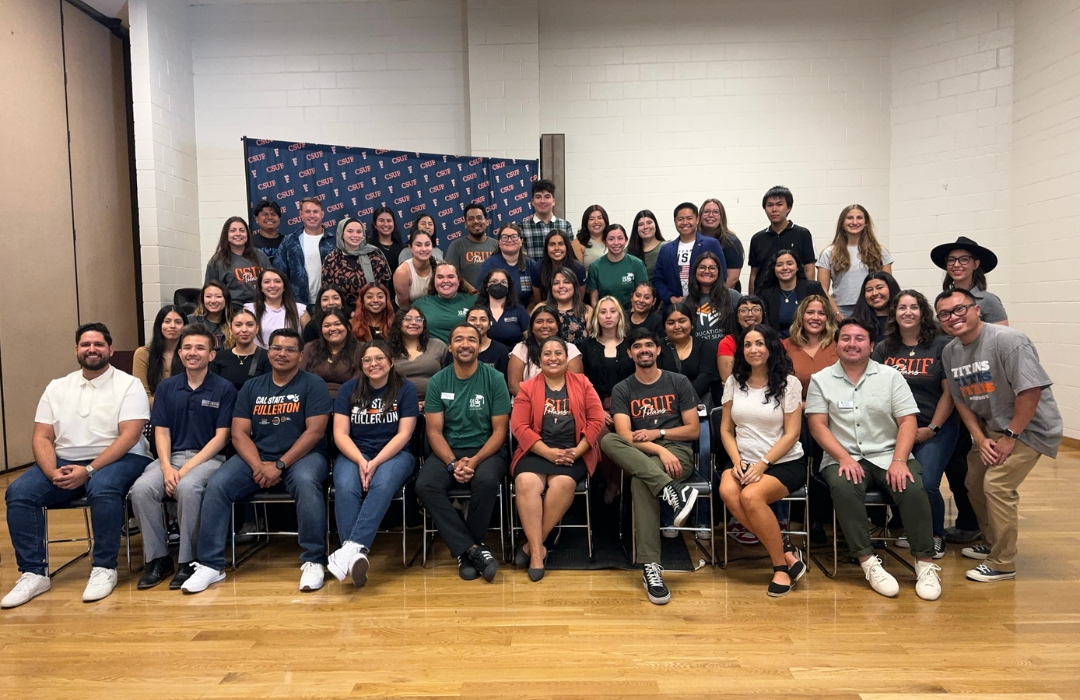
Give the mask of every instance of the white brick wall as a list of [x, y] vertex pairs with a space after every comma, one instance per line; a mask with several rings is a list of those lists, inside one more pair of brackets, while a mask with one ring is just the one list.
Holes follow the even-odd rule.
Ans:
[[888, 238], [889, 112], [888, 6], [882, 2], [654, 2], [650, 0], [549, 0], [540, 6], [540, 130], [567, 134], [567, 210], [573, 220], [589, 204], [601, 202], [615, 220], [629, 226], [639, 208], [654, 209], [667, 236], [674, 235], [671, 210], [681, 201], [719, 197], [728, 209], [731, 226], [746, 244], [752, 234], [768, 225], [761, 208], [761, 196], [771, 185], [784, 184], [792, 189], [796, 200], [791, 219], [812, 229], [819, 249], [831, 240], [839, 210], [853, 201], [861, 202], [880, 220], [883, 237]]
[[400, 2], [348, 2], [218, 5], [198, 5], [191, 7], [203, 262], [211, 255], [226, 217], [247, 214], [241, 136], [458, 154], [468, 151], [465, 113], [463, 24], [461, 3], [438, 0], [408, 0]]
[[129, 5], [136, 163], [143, 270], [144, 315], [150, 325], [162, 303], [170, 302], [175, 288], [201, 285], [203, 265], [199, 255], [199, 230], [198, 173], [195, 142], [195, 122], [187, 3], [183, 0], [132, 0]]
[[[1002, 254], [1008, 244], [1012, 96], [1011, 92], [1013, 7], [1011, 0], [922, 0], [896, 4], [899, 12], [893, 23], [891, 50], [891, 161], [890, 184], [891, 250], [895, 257], [894, 270], [901, 286], [917, 288], [928, 294], [940, 292], [943, 273], [929, 259], [930, 248], [963, 234]], [[1002, 265], [988, 277], [991, 289], [1009, 303], [1009, 265]]]
[[1080, 290], [1077, 285], [1080, 258], [1080, 89], [1080, 0], [1027, 0], [1016, 3], [1013, 125], [1011, 239], [1007, 251], [1013, 283], [1009, 311], [1015, 325], [1027, 333], [1037, 345], [1042, 360], [1054, 381], [1054, 394], [1063, 415], [1068, 436], [1080, 439]]

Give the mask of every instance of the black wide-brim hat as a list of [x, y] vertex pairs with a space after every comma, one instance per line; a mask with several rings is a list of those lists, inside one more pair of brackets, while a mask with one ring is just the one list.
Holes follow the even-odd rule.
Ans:
[[959, 249], [965, 250], [973, 254], [980, 262], [980, 268], [983, 273], [988, 273], [996, 267], [998, 262], [997, 256], [989, 249], [978, 245], [975, 241], [961, 235], [955, 242], [942, 244], [932, 249], [930, 256], [935, 265], [942, 269], [947, 269], [946, 261], [950, 252]]

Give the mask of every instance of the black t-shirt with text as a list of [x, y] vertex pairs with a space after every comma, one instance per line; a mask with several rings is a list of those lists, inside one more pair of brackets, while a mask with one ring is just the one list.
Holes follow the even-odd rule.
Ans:
[[913, 347], [901, 345], [892, 352], [887, 352], [884, 343], [878, 344], [873, 351], [872, 359], [897, 370], [903, 375], [909, 386], [919, 409], [917, 421], [919, 427], [925, 427], [930, 424], [938, 402], [943, 392], [942, 382], [945, 377], [944, 366], [941, 359], [943, 349], [952, 339], [947, 336], [939, 336], [927, 347], [920, 345]]
[[[279, 387], [274, 382], [272, 373], [254, 377], [246, 383], [240, 391], [235, 406], [234, 417], [249, 419], [251, 423], [251, 436], [263, 461], [275, 461], [285, 454], [306, 430], [306, 418], [330, 414], [333, 409], [333, 402], [325, 382], [317, 375], [301, 370], [286, 385]], [[325, 435], [311, 451], [323, 453], [326, 449]]]
[[612, 392], [611, 413], [629, 415], [632, 430], [655, 429], [669, 430], [683, 426], [682, 412], [696, 408], [699, 402], [698, 397], [689, 379], [680, 374], [663, 370], [659, 379], [654, 383], [647, 385], [639, 381], [636, 375], [632, 375], [615, 386]]

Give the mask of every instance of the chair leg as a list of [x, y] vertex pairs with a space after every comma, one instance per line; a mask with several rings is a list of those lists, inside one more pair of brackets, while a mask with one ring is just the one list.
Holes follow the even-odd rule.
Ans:
[[586, 521], [587, 538], [589, 559], [590, 562], [595, 561], [592, 533], [591, 510], [591, 479], [586, 476], [585, 487], [585, 499]]
[[[77, 562], [87, 557], [92, 553], [93, 543], [92, 529], [90, 519], [89, 507], [82, 507], [86, 537], [55, 540], [49, 540], [48, 508], [42, 508], [45, 528], [44, 540], [45, 550], [45, 562], [47, 575], [51, 578]], [[50, 544], [55, 543], [82, 542], [87, 542], [87, 549], [58, 568], [54, 571], [50, 570], [51, 562], [49, 551]]]

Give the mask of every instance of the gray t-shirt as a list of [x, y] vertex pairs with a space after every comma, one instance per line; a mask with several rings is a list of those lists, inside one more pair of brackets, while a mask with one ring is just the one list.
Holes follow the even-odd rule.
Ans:
[[1007, 314], [1000, 298], [996, 295], [987, 291], [974, 288], [970, 292], [977, 301], [979, 305], [981, 319], [986, 323], [996, 324], [1008, 320]]
[[1042, 389], [1040, 400], [1033, 418], [1019, 436], [1019, 440], [1041, 454], [1056, 458], [1063, 434], [1062, 418], [1051, 390], [1052, 381], [1041, 365], [1036, 348], [1025, 334], [1006, 326], [985, 323], [978, 337], [966, 347], [957, 338], [948, 344], [942, 354], [949, 387], [954, 399], [976, 414], [992, 431], [1001, 432], [1012, 422], [1016, 395], [1025, 390], [1037, 387]]
[[445, 256], [446, 260], [455, 264], [463, 277], [474, 287], [478, 287], [480, 281], [479, 276], [481, 267], [486, 259], [497, 250], [498, 244], [494, 237], [487, 236], [483, 242], [476, 243], [466, 234], [451, 242]]
[[262, 270], [271, 266], [270, 260], [262, 250], [256, 249], [255, 254], [256, 259], [252, 260], [230, 252], [229, 261], [222, 261], [215, 258], [208, 262], [205, 273], [204, 284], [212, 280], [222, 283], [229, 291], [232, 303], [238, 305], [254, 301], [254, 287]]
[[662, 370], [661, 378], [649, 385], [644, 384], [633, 375], [618, 383], [613, 389], [611, 399], [611, 413], [630, 416], [632, 430], [655, 429], [669, 430], [683, 426], [682, 411], [696, 408], [699, 402], [691, 381], [681, 374]]
[[[816, 267], [830, 272], [830, 295], [838, 306], [854, 306], [862, 295], [862, 283], [869, 272], [858, 254], [858, 247], [847, 246], [851, 265], [846, 271], [839, 273], [833, 272], [833, 264], [831, 260], [833, 247], [830, 245], [819, 254]], [[893, 264], [893, 258], [887, 250], [882, 247], [882, 265], [889, 265]]]

